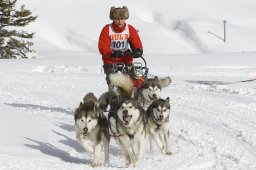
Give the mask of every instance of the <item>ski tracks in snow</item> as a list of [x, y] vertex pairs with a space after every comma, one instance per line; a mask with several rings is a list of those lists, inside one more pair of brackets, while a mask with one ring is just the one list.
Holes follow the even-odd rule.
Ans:
[[208, 91], [204, 89], [196, 88], [189, 88], [184, 84], [181, 85], [177, 83], [176, 86], [171, 87], [167, 90], [172, 100], [172, 104], [171, 129], [174, 140], [177, 145], [176, 152], [190, 152], [195, 149], [192, 159], [191, 157], [190, 159], [209, 161], [213, 163], [205, 169], [255, 169], [256, 151], [256, 134], [255, 136], [256, 128], [256, 110], [255, 97], [250, 97], [239, 94], [234, 95], [233, 93], [228, 94], [215, 91]]
[[[256, 108], [255, 87], [250, 87], [238, 88], [234, 85], [221, 86], [219, 85], [203, 85], [193, 84], [174, 78], [171, 86], [163, 90], [163, 97], [169, 96], [171, 99], [171, 107], [170, 126], [173, 155], [169, 156], [162, 155], [157, 149], [153, 154], [147, 151], [141, 165], [141, 169], [163, 169], [163, 167], [170, 169], [190, 170], [207, 169], [205, 170], [218, 169], [244, 169], [251, 170], [256, 169]], [[29, 169], [29, 167], [41, 167], [38, 169], [72, 169], [91, 168], [89, 163], [91, 159], [91, 155], [84, 152], [75, 139], [73, 123], [73, 111], [79, 104], [86, 93], [93, 92], [98, 96], [107, 90], [104, 73], [101, 75], [99, 67], [79, 68], [62, 66], [64, 67], [50, 67], [55, 71], [50, 71], [49, 67], [37, 67], [29, 72], [9, 72], [8, 75], [0, 74], [0, 101], [9, 106], [24, 110], [28, 113], [36, 116], [40, 116], [46, 120], [50, 120], [51, 126], [44, 129], [57, 141], [43, 142], [38, 140], [27, 138], [30, 143], [27, 147], [36, 151], [40, 151], [47, 159], [34, 158], [28, 157], [28, 159], [19, 157], [11, 158], [11, 155], [0, 156], [3, 167], [14, 169]], [[106, 165], [102, 164], [100, 168], [114, 169], [124, 167], [124, 160], [122, 152], [112, 139], [110, 149], [111, 165]], [[185, 74], [193, 75], [193, 72], [186, 71]], [[204, 75], [204, 70], [201, 70], [200, 74]], [[254, 82], [246, 82], [250, 85]], [[166, 75], [167, 71], [161, 74]], [[189, 79], [186, 76], [184, 80]], [[103, 152], [101, 156], [103, 159]]]

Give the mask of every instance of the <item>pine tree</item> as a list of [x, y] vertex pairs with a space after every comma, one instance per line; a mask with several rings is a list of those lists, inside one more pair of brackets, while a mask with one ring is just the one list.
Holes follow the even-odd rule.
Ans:
[[25, 9], [24, 5], [21, 6], [19, 10], [15, 9], [15, 5], [17, 1], [18, 0], [0, 0], [0, 58], [27, 58], [27, 54], [35, 52], [31, 48], [32, 44], [34, 43], [28, 41], [28, 39], [32, 39], [34, 35], [34, 33], [29, 33], [21, 29], [24, 27], [30, 23], [35, 21], [37, 17], [30, 14], [32, 14], [29, 10]]

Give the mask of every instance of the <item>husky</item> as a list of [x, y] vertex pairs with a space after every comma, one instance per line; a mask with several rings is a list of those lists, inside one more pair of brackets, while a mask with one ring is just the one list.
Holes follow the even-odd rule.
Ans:
[[[100, 161], [100, 154], [102, 142], [104, 146], [105, 158], [105, 163], [109, 163], [109, 141], [110, 143], [109, 130], [108, 121], [107, 119], [99, 108], [97, 98], [95, 97], [93, 93], [89, 93], [85, 95], [84, 99], [84, 103], [81, 102], [79, 107], [75, 110], [74, 119], [75, 117], [75, 124], [76, 138], [77, 140], [85, 150], [86, 151], [94, 154], [94, 157], [92, 162], [92, 166], [95, 167], [99, 165]], [[94, 148], [90, 145], [90, 141], [94, 141]]]
[[149, 108], [148, 107], [152, 104], [152, 102], [160, 98], [160, 93], [161, 95], [162, 88], [167, 87], [171, 82], [171, 78], [169, 77], [167, 77], [160, 79], [156, 76], [154, 78], [150, 78], [145, 81], [138, 89], [136, 95], [136, 97], [145, 111]]
[[134, 92], [133, 83], [129, 75], [126, 75], [117, 73], [115, 74], [110, 74], [110, 81], [109, 90], [101, 95], [99, 98], [99, 100], [100, 108], [105, 111], [106, 111], [108, 106], [110, 106], [110, 112], [117, 109], [116, 108], [117, 103], [127, 97], [132, 97], [134, 96]]
[[147, 111], [146, 118], [147, 116], [146, 131], [148, 135], [153, 139], [163, 154], [171, 155], [170, 142], [169, 122], [170, 104], [169, 102], [170, 100], [168, 96], [164, 101], [164, 99], [160, 99], [153, 102], [150, 106]]
[[144, 154], [145, 150], [145, 143], [147, 136], [146, 137], [145, 124], [145, 115], [144, 111], [140, 106], [139, 102], [135, 99], [131, 98], [124, 98], [118, 105], [117, 110], [115, 114], [110, 114], [109, 117], [110, 130], [113, 134], [117, 134], [115, 138], [117, 143], [121, 148], [124, 152], [125, 160], [125, 164], [129, 166], [129, 165], [134, 164], [132, 165], [136, 167], [139, 166], [139, 162], [142, 158]]

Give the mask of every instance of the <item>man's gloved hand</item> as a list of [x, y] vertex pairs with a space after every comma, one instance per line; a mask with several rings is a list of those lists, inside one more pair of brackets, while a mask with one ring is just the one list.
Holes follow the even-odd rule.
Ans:
[[143, 49], [139, 48], [138, 48], [134, 50], [133, 58], [137, 58], [142, 57], [143, 53]]
[[110, 58], [121, 58], [125, 56], [124, 52], [119, 50], [115, 51], [114, 50], [110, 56]]

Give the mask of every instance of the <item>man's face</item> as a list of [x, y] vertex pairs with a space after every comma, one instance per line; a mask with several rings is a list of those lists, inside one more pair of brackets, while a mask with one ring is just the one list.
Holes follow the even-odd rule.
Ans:
[[113, 21], [115, 22], [114, 23], [120, 28], [122, 28], [125, 24], [125, 19], [117, 19]]

